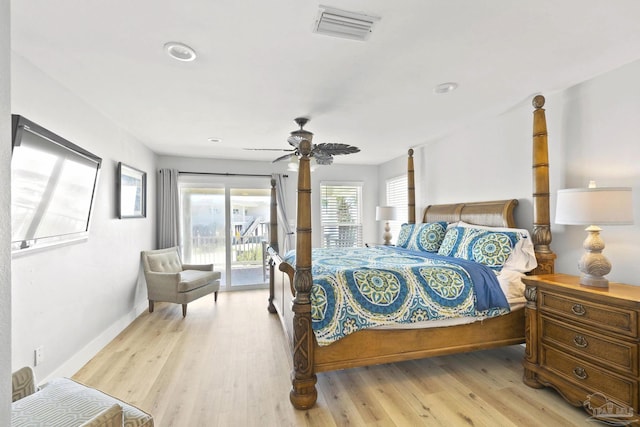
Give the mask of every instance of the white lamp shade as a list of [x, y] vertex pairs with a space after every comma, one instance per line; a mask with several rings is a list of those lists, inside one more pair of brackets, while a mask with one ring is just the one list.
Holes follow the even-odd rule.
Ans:
[[376, 209], [376, 220], [388, 221], [392, 220], [396, 220], [397, 216], [397, 211], [396, 207], [390, 206], [377, 206]]
[[627, 187], [604, 187], [600, 188], [579, 188], [558, 190], [555, 222], [559, 224], [576, 225], [626, 225], [633, 224], [632, 191]]

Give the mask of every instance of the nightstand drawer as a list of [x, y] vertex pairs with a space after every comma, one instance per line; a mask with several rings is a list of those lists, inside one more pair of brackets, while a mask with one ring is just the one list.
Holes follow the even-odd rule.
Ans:
[[570, 382], [578, 385], [589, 392], [585, 396], [585, 400], [590, 393], [598, 391], [602, 393], [608, 398], [617, 400], [622, 403], [636, 407], [638, 393], [637, 382], [630, 378], [626, 379], [606, 372], [601, 368], [596, 367], [590, 364], [565, 354], [551, 347], [543, 345], [541, 355], [541, 366], [546, 369], [555, 373]]
[[591, 301], [572, 298], [563, 294], [542, 290], [540, 293], [540, 311], [557, 315], [563, 318], [571, 319], [585, 325], [590, 325], [600, 330], [606, 330], [632, 337], [637, 337], [637, 314], [634, 310], [615, 307], [599, 304]]
[[638, 366], [633, 362], [637, 360], [638, 345], [632, 342], [627, 342], [610, 338], [603, 334], [572, 326], [545, 316], [541, 316], [541, 333], [543, 342], [572, 352], [581, 358], [588, 358], [592, 363], [606, 365], [623, 373], [638, 374]]

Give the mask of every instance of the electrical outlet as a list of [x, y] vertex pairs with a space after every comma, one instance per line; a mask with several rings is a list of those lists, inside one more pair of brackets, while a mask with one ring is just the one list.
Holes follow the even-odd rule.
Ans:
[[43, 346], [40, 346], [34, 350], [34, 366], [37, 366], [44, 362], [44, 357]]

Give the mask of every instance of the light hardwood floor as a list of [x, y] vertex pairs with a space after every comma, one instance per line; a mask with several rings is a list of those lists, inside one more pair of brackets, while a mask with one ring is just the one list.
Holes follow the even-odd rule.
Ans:
[[538, 390], [527, 387], [521, 382], [523, 350], [520, 346], [318, 374], [318, 404], [309, 411], [296, 411], [289, 403], [291, 361], [278, 317], [267, 312], [267, 290], [220, 293], [216, 304], [211, 295], [189, 304], [187, 317], [183, 319], [180, 305], [158, 303], [154, 313], [145, 312], [75, 375], [75, 379], [133, 404], [151, 413], [158, 427], [207, 426], [458, 426], [549, 426], [594, 425], [583, 410], [568, 405], [557, 393], [549, 389]]

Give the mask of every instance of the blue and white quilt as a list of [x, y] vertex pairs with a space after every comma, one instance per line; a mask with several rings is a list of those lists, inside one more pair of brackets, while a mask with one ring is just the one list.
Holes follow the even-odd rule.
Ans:
[[[492, 317], [508, 313], [509, 306], [494, 272], [486, 266], [466, 260], [393, 247], [375, 247], [369, 248], [312, 249], [312, 267], [313, 285], [311, 294], [312, 324], [318, 345], [327, 345], [355, 331], [378, 326], [463, 317]], [[285, 255], [285, 261], [295, 266], [295, 250]]]

